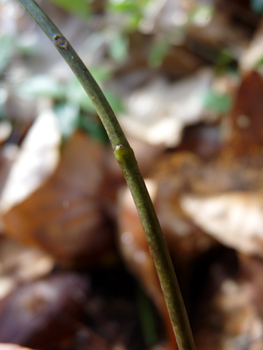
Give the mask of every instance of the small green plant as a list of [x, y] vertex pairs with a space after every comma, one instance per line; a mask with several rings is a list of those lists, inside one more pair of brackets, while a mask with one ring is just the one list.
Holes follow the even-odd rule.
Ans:
[[89, 71], [68, 41], [54, 24], [33, 0], [19, 0], [48, 36], [70, 67], [84, 88], [95, 108], [106, 130], [114, 151], [115, 157], [119, 164], [132, 194], [135, 203], [145, 232], [149, 247], [157, 272], [164, 295], [178, 345], [180, 350], [194, 350], [195, 347], [188, 319], [178, 284], [164, 237], [161, 230], [159, 222], [133, 152], [124, 134], [112, 109], [97, 83]]
[[65, 10], [74, 14], [75, 14], [84, 19], [88, 19], [90, 14], [90, 7], [89, 3], [85, 0], [73, 0], [75, 1], [69, 0], [53, 0], [51, 1]]

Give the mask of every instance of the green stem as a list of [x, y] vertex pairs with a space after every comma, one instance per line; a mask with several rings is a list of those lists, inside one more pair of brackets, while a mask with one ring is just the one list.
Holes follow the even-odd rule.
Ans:
[[110, 139], [116, 159], [120, 166], [132, 194], [145, 232], [149, 247], [157, 272], [164, 295], [178, 345], [180, 350], [194, 350], [195, 347], [188, 319], [181, 294], [167, 247], [164, 237], [151, 200], [147, 190], [132, 149], [129, 144], [122, 130], [114, 113], [100, 88], [86, 67], [68, 41], [59, 30], [33, 0], [19, 0], [26, 9], [36, 21], [56, 47], [77, 77], [93, 103]]

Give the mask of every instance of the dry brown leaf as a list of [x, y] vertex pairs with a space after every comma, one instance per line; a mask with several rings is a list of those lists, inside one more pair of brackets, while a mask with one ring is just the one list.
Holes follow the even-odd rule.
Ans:
[[237, 92], [236, 100], [231, 113], [230, 118], [231, 127], [230, 134], [230, 140], [225, 146], [224, 153], [231, 152], [235, 155], [242, 155], [250, 153], [255, 154], [263, 144], [263, 120], [262, 116], [263, 102], [262, 96], [263, 92], [263, 80], [261, 76], [258, 72], [252, 71], [246, 75], [243, 79]]
[[142, 88], [129, 95], [127, 102], [127, 114], [120, 119], [121, 124], [128, 135], [134, 136], [154, 145], [163, 145], [173, 147], [179, 143], [184, 126], [200, 121], [203, 117], [204, 111], [204, 103], [200, 95], [208, 91], [211, 85], [213, 76], [212, 70], [206, 69], [199, 71], [195, 76], [173, 84], [169, 84], [165, 79], [157, 78]]
[[262, 242], [263, 234], [262, 205], [263, 175], [263, 159], [262, 155], [263, 133], [262, 105], [263, 80], [257, 72], [251, 72], [243, 80], [238, 90], [235, 104], [230, 116], [231, 127], [228, 141], [223, 146], [218, 156], [210, 162], [205, 162], [192, 154], [180, 152], [164, 159], [157, 172], [157, 176], [163, 196], [160, 206], [166, 208], [159, 211], [167, 220], [161, 219], [167, 225], [174, 223], [174, 229], [175, 233], [180, 231], [180, 221], [173, 220], [166, 214], [173, 211], [176, 219], [182, 208], [181, 219], [186, 215], [198, 227], [216, 239], [221, 243], [245, 253], [263, 256], [263, 247]]
[[218, 158], [212, 164], [204, 164], [202, 177], [204, 188], [199, 187], [199, 191], [196, 191], [198, 187], [198, 177], [194, 173], [191, 180], [191, 190], [181, 196], [180, 203], [183, 209], [195, 223], [205, 231], [227, 246], [234, 248], [244, 253], [263, 256], [263, 246], [262, 193], [263, 163], [262, 159], [263, 129], [263, 121], [262, 117], [263, 101], [262, 97], [263, 89], [263, 80], [257, 72], [251, 72], [243, 79], [237, 93], [236, 101], [230, 116], [231, 129], [228, 142], [224, 146]]
[[104, 252], [112, 240], [100, 200], [103, 177], [102, 161], [103, 157], [103, 148], [101, 144], [90, 139], [83, 133], [77, 131], [68, 142], [63, 152], [59, 166], [50, 179], [25, 200], [13, 207], [3, 215], [5, 233], [27, 244], [37, 245], [59, 259], [64, 260], [78, 260], [85, 259], [90, 262]]
[[209, 189], [208, 180], [204, 181], [203, 172], [204, 162], [194, 155], [188, 152], [180, 152], [165, 157], [156, 165], [155, 178], [158, 184], [158, 195], [156, 201], [156, 207], [158, 216], [171, 252], [181, 270], [183, 266], [183, 275], [186, 276], [186, 269], [192, 270], [192, 264], [194, 260], [212, 247], [216, 243], [200, 230], [184, 212], [180, 204], [180, 196], [194, 187], [205, 187]]
[[180, 202], [183, 209], [195, 223], [207, 233], [211, 235], [223, 244], [244, 253], [249, 254], [263, 256], [263, 206], [262, 193], [237, 193], [233, 192], [222, 194], [217, 196], [203, 197], [191, 195], [183, 195]]
[[1, 197], [0, 207], [2, 212], [9, 210], [12, 206], [22, 201], [26, 198], [43, 183], [54, 170], [57, 165], [59, 158], [60, 134], [54, 113], [50, 110], [44, 110], [37, 118], [28, 133], [23, 143], [15, 161], [11, 169]]

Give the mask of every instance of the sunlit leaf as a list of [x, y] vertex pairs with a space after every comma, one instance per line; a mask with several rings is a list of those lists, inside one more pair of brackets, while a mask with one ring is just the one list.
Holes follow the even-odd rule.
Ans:
[[209, 23], [212, 18], [214, 14], [214, 6], [203, 4], [202, 5], [196, 6], [192, 12], [189, 17], [189, 21], [191, 25], [192, 24], [200, 26], [205, 26]]
[[107, 5], [107, 9], [109, 12], [113, 12], [114, 14], [118, 13], [127, 17], [125, 23], [130, 30], [135, 30], [138, 26], [138, 25], [144, 14], [145, 7], [149, 0], [135, 0], [137, 1], [131, 0], [110, 0]]
[[123, 0], [115, 1], [117, 0], [112, 0], [110, 1], [109, 2], [108, 7], [111, 11], [118, 12], [124, 12], [137, 11], [138, 9], [137, 2], [132, 0]]
[[254, 192], [233, 192], [212, 196], [204, 196], [186, 195], [182, 196], [180, 204], [190, 218], [207, 233], [218, 240], [218, 241], [243, 253], [261, 256], [263, 255], [262, 248], [263, 235], [262, 195]]
[[103, 213], [101, 201], [101, 193], [104, 177], [103, 159], [104, 155], [104, 149], [100, 143], [93, 140], [81, 132], [75, 132], [67, 142], [63, 150], [60, 162], [54, 173], [50, 176], [48, 180], [25, 199], [18, 204], [6, 210], [3, 216], [3, 222], [5, 233], [18, 240], [31, 245], [37, 245], [59, 259], [67, 261], [73, 260], [90, 262], [98, 259], [100, 254], [104, 254], [109, 248], [112, 238], [107, 220]]
[[0, 350], [31, 350], [33, 349], [22, 347], [20, 347], [20, 346], [16, 344], [6, 343], [0, 343]]
[[1, 198], [1, 211], [9, 210], [8, 209], [23, 200], [39, 186], [44, 181], [48, 178], [56, 166], [59, 160], [60, 133], [58, 129], [57, 122], [53, 112], [50, 110], [43, 110], [37, 118], [27, 134], [22, 144], [19, 152], [9, 174], [8, 179], [3, 190]]

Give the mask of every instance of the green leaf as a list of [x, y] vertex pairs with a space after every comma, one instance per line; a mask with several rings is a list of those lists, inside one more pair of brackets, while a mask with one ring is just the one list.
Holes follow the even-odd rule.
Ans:
[[52, 77], [47, 75], [37, 75], [28, 79], [18, 87], [18, 93], [22, 95], [28, 96], [39, 97], [43, 96], [47, 97], [56, 98], [63, 98], [65, 95], [65, 89], [62, 84]]
[[140, 322], [145, 343], [147, 347], [148, 347], [152, 346], [158, 342], [156, 327], [154, 308], [152, 303], [151, 301], [146, 295], [142, 289], [138, 287], [137, 289], [136, 298], [138, 312], [139, 314]]
[[14, 37], [12, 36], [6, 36], [6, 35], [0, 37], [0, 48], [1, 46], [0, 55], [0, 72], [2, 72], [7, 66], [10, 62], [12, 56], [16, 48], [16, 41]]
[[119, 34], [111, 41], [109, 48], [109, 53], [112, 59], [113, 59], [118, 62], [123, 62], [127, 59], [128, 55], [128, 40], [127, 36], [126, 36]]
[[55, 105], [54, 110], [54, 111], [58, 121], [59, 128], [63, 137], [67, 138], [68, 137], [75, 131], [78, 125], [79, 111], [79, 106], [75, 104], [71, 103], [62, 103]]
[[206, 108], [222, 114], [227, 113], [230, 109], [232, 104], [232, 100], [231, 97], [225, 94], [220, 94], [211, 90], [212, 91], [207, 92], [204, 97], [204, 104]]
[[88, 1], [86, 0], [48, 0], [54, 3], [58, 6], [71, 13], [77, 15], [82, 18], [84, 19], [88, 19], [90, 15], [90, 6]]
[[78, 127], [80, 128], [100, 141], [108, 145], [109, 141], [106, 131], [99, 120], [93, 116], [89, 115], [80, 115], [78, 121]]
[[149, 63], [152, 67], [156, 67], [160, 66], [163, 60], [163, 59], [170, 47], [170, 45], [169, 41], [164, 38], [163, 40], [159, 40], [158, 42], [154, 43], [153, 47], [151, 49], [149, 56]]
[[[70, 102], [79, 104], [80, 108], [84, 111], [88, 113], [94, 114], [97, 112], [96, 111], [91, 101], [84, 90], [82, 86], [76, 78], [73, 78], [68, 87], [67, 92], [67, 98]], [[115, 94], [112, 92], [105, 89], [104, 93], [115, 113], [116, 112], [120, 112], [124, 111], [124, 107], [122, 102], [120, 98]]]
[[6, 90], [7, 90], [4, 85], [0, 85], [0, 120], [1, 120], [6, 117], [6, 103], [7, 97], [8, 95]]
[[110, 0], [108, 6], [108, 10], [110, 10], [114, 12], [134, 12], [138, 11], [138, 6], [135, 0]]
[[214, 15], [215, 11], [215, 7], [213, 5], [207, 4], [200, 4], [202, 5], [197, 5], [190, 14], [189, 17], [189, 24], [191, 24], [203, 26], [207, 25]]
[[217, 73], [223, 73], [227, 71], [230, 71], [234, 73], [236, 71], [236, 67], [237, 63], [236, 59], [233, 54], [229, 49], [225, 49], [221, 51], [220, 51], [218, 55], [215, 63], [214, 68]]
[[126, 15], [125, 26], [131, 30], [135, 30], [138, 26], [140, 22], [140, 21], [143, 17], [145, 9], [147, 4], [151, 0], [109, 0], [107, 4], [107, 11], [111, 12], [115, 14]]
[[260, 58], [255, 64], [255, 68], [258, 69], [262, 68], [263, 64], [263, 58]]
[[39, 55], [39, 49], [35, 43], [19, 40], [17, 43], [16, 48], [16, 50], [20, 53], [24, 55], [29, 56], [35, 55], [35, 56]]

